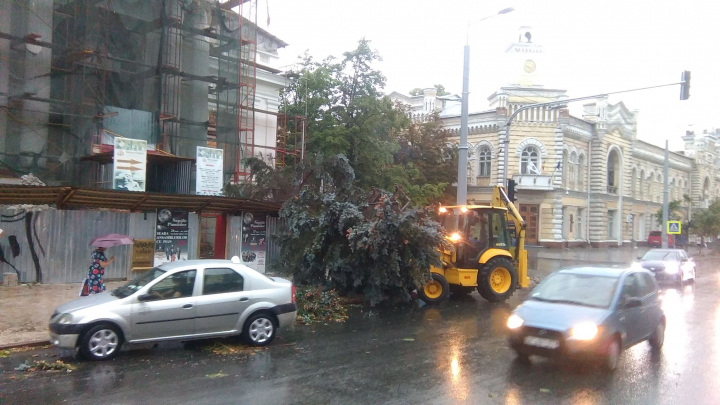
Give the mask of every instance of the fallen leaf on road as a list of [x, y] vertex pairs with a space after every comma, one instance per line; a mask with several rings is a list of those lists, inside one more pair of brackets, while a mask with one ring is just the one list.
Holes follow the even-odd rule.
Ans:
[[551, 391], [550, 389], [542, 388], [540, 388], [540, 392], [546, 393], [550, 393]]
[[227, 377], [228, 375], [224, 373], [222, 371], [214, 374], [209, 374], [205, 376], [208, 378], [212, 378], [210, 379], [218, 378]]
[[413, 338], [405, 338], [402, 340], [409, 342], [415, 341], [415, 339]]

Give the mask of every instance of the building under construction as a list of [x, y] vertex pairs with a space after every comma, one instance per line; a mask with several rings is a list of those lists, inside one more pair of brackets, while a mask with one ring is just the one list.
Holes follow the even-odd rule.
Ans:
[[270, 66], [285, 43], [257, 25], [257, 0], [0, 0], [0, 169], [6, 179], [31, 172], [48, 185], [111, 188], [112, 178], [113, 141], [115, 137], [142, 139], [148, 143], [146, 191], [191, 194], [195, 175], [193, 168], [197, 145], [224, 149], [224, 179], [225, 184], [247, 181], [249, 175], [243, 163], [245, 157], [259, 157], [273, 164], [285, 164], [300, 158], [301, 142], [292, 141], [305, 127], [304, 118], [278, 116], [279, 92], [287, 79]]

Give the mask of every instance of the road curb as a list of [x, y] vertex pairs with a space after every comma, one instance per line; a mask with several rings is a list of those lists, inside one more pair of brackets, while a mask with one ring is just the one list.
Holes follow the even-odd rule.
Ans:
[[25, 342], [13, 343], [2, 345], [0, 345], [0, 350], [4, 350], [22, 348], [29, 348], [43, 346], [51, 344], [49, 340], [40, 340], [38, 341], [33, 341]]

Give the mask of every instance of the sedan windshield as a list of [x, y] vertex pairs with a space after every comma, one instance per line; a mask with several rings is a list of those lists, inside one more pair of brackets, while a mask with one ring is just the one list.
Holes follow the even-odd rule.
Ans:
[[677, 261], [677, 257], [675, 252], [669, 251], [665, 251], [651, 250], [645, 254], [642, 258], [643, 261], [662, 261], [664, 260]]
[[146, 273], [136, 278], [123, 286], [113, 290], [111, 294], [119, 298], [124, 298], [133, 294], [153, 280], [165, 273], [165, 271], [158, 268], [154, 268]]
[[556, 303], [563, 303], [603, 308], [609, 307], [615, 294], [618, 279], [614, 277], [581, 274], [563, 273], [558, 273], [549, 277], [534, 289], [531, 294], [530, 299]]

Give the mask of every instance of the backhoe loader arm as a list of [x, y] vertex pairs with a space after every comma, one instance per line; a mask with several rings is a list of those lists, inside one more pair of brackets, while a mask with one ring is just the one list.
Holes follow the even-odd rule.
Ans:
[[517, 269], [518, 271], [518, 283], [521, 288], [527, 288], [529, 285], [529, 278], [527, 274], [527, 252], [525, 248], [525, 243], [526, 223], [513, 203], [508, 197], [504, 186], [494, 186], [491, 206], [496, 207], [502, 207], [507, 208], [515, 224], [517, 241], [516, 245], [515, 258], [518, 263]]

